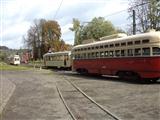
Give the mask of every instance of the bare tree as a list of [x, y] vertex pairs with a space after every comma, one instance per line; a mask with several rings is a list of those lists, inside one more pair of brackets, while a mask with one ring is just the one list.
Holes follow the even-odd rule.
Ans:
[[130, 15], [130, 18], [134, 17], [132, 15], [132, 10], [135, 10], [136, 14], [137, 31], [138, 32], [144, 32], [149, 29], [153, 29], [158, 30], [160, 26], [160, 7], [159, 9], [160, 5], [159, 3], [158, 5], [158, 0], [128, 0], [131, 2], [129, 3], [130, 9], [129, 7], [128, 11]]

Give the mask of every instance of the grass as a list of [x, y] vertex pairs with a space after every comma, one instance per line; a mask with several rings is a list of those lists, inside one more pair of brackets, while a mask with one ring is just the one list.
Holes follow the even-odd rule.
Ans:
[[3, 62], [0, 62], [0, 70], [3, 70], [1, 71], [6, 70], [26, 70], [31, 69], [29, 67], [19, 66], [21, 65], [17, 66], [13, 65], [9, 65]]
[[30, 61], [29, 64], [33, 66], [42, 66], [43, 65], [43, 61], [41, 60], [42, 61], [38, 60], [36, 61]]

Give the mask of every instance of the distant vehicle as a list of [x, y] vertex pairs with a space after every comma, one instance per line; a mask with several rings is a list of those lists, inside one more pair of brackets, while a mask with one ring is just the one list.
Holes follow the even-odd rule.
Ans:
[[20, 56], [18, 55], [13, 55], [9, 57], [8, 56], [8, 60], [9, 64], [15, 65], [19, 65], [20, 63]]
[[75, 71], [82, 74], [90, 74], [107, 75], [118, 76], [121, 78], [128, 78], [142, 80], [153, 81], [157, 81], [160, 77], [160, 31], [154, 32], [156, 31], [152, 32], [123, 37], [121, 38], [114, 38], [105, 40], [103, 37], [103, 41], [100, 41], [92, 43], [80, 45], [73, 47], [72, 52], [73, 62], [72, 67], [73, 71]]
[[47, 53], [43, 55], [44, 65], [45, 67], [49, 67], [64, 68], [71, 68], [71, 51], [61, 51], [63, 52], [59, 52]]

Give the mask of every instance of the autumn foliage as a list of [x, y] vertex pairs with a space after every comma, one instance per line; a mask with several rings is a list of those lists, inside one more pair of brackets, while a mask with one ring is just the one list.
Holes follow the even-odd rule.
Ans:
[[61, 37], [61, 30], [60, 26], [57, 21], [52, 20], [48, 20], [40, 19], [41, 20], [36, 20], [34, 21], [34, 25], [30, 27], [30, 28], [27, 33], [27, 37], [25, 38], [24, 39], [25, 44], [31, 49], [32, 49], [33, 57], [33, 59], [42, 58], [43, 54], [44, 54], [49, 51], [51, 52], [62, 51], [70, 49], [71, 46], [66, 44], [65, 44], [64, 40], [60, 39]]

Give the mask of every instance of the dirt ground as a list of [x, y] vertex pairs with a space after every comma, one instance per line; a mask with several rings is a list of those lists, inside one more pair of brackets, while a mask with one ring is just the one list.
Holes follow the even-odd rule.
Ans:
[[[74, 83], [97, 102], [116, 115], [123, 120], [160, 120], [160, 82], [153, 84], [142, 84], [132, 81], [121, 80], [116, 78], [99, 77], [91, 76], [84, 76], [68, 71], [64, 71], [36, 70], [31, 71], [2, 71], [2, 76], [8, 79], [16, 85], [16, 88], [13, 94], [2, 113], [0, 120], [70, 120], [72, 119], [68, 113], [65, 107], [59, 97], [55, 84], [60, 81], [62, 82], [66, 79], [71, 81]], [[86, 120], [90, 118], [78, 118]], [[102, 118], [102, 120], [109, 120], [106, 118]], [[70, 99], [72, 103], [75, 99]]]

